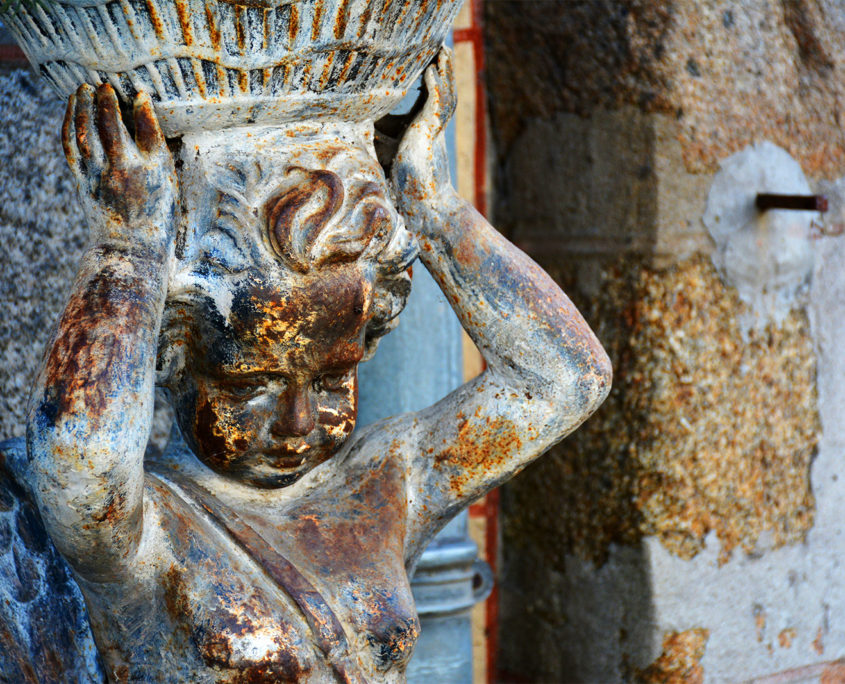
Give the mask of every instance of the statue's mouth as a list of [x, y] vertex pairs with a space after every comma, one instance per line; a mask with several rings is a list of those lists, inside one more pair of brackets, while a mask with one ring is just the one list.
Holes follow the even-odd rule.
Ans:
[[273, 467], [283, 469], [293, 469], [302, 466], [305, 461], [308, 454], [311, 450], [311, 446], [304, 442], [302, 442], [297, 445], [286, 445], [266, 450], [262, 453]]

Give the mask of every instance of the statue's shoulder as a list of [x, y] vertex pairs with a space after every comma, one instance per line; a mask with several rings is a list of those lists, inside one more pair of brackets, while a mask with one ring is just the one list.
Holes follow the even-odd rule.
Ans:
[[20, 438], [0, 443], [0, 626], [0, 681], [19, 682], [37, 682], [68, 681], [89, 683], [105, 681], [91, 633], [83, 598], [67, 564], [59, 554], [45, 530], [26, 483], [26, 449], [24, 440]]

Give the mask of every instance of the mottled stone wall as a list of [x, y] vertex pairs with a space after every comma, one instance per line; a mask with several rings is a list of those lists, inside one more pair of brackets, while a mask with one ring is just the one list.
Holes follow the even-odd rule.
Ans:
[[737, 321], [744, 307], [733, 290], [723, 284], [707, 257], [696, 256], [664, 269], [650, 268], [627, 256], [602, 271], [601, 295], [584, 301], [582, 312], [592, 320], [614, 363], [614, 386], [607, 402], [592, 419], [508, 489], [507, 539], [537, 539], [538, 530], [553, 537], [560, 570], [566, 569], [558, 554], [572, 553], [600, 564], [606, 560], [610, 543], [637, 544], [645, 536], [654, 536], [672, 553], [687, 560], [701, 551], [710, 532], [719, 540], [724, 561], [736, 547], [754, 553], [762, 535], [769, 546], [801, 542], [813, 522], [814, 505], [808, 470], [818, 442], [819, 424], [816, 409], [816, 361], [805, 313], [793, 311], [783, 325], [744, 332]]
[[88, 235], [76, 198], [75, 187], [61, 149], [60, 134], [63, 106], [28, 69], [14, 69], [0, 72], [0, 204], [0, 232], [2, 236], [0, 294], [5, 310], [0, 322], [0, 349], [3, 353], [0, 368], [0, 439], [22, 436], [28, 393], [42, 353], [65, 299]]
[[[30, 69], [0, 66], [0, 237], [2, 244], [0, 251], [0, 299], [5, 307], [0, 326], [0, 440], [24, 436], [26, 408], [29, 392], [43, 352], [70, 290], [78, 262], [87, 243], [88, 233], [77, 198], [75, 186], [61, 148], [60, 132], [65, 106]], [[161, 448], [166, 441], [172, 419], [170, 410], [163, 398], [158, 396], [151, 448]], [[0, 27], [0, 44], [11, 40]]]
[[845, 554], [845, 526], [836, 512], [845, 492], [839, 476], [845, 449], [845, 395], [829, 388], [845, 385], [845, 369], [835, 353], [845, 345], [843, 249], [835, 237], [813, 241], [817, 270], [784, 322], [748, 329], [748, 308], [711, 263], [712, 242], [701, 219], [719, 161], [752, 143], [767, 140], [787, 149], [813, 183], [845, 175], [845, 141], [837, 120], [845, 57], [845, 6], [832, 1], [593, 0], [486, 0], [489, 90], [497, 160], [496, 224], [559, 280], [597, 332], [614, 362], [614, 387], [606, 404], [581, 429], [503, 489], [503, 568], [499, 667], [502, 681], [739, 681], [791, 671], [785, 681], [815, 681], [845, 650], [845, 577], [836, 569]]
[[845, 134], [839, 124], [839, 103], [845, 91], [841, 70], [845, 61], [845, 15], [838, 0], [672, 0], [665, 2], [654, 0], [487, 0], [488, 47], [491, 103], [500, 144], [507, 148], [520, 131], [526, 117], [548, 118], [559, 111], [589, 116], [630, 104], [645, 112], [660, 112], [679, 121], [685, 161], [692, 171], [714, 170], [720, 159], [763, 137], [787, 149], [811, 175], [838, 173], [845, 161]]

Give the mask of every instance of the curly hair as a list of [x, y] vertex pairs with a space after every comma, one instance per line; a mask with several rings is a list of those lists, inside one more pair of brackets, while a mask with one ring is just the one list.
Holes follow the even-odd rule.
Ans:
[[385, 205], [381, 187], [375, 182], [363, 182], [350, 193], [346, 192], [342, 178], [331, 170], [290, 167], [285, 175], [296, 177], [296, 184], [270, 199], [265, 206], [268, 236], [274, 251], [292, 270], [302, 273], [318, 270], [326, 265], [363, 260], [373, 263], [376, 268], [376, 284], [374, 292], [373, 314], [367, 327], [365, 359], [372, 357], [379, 339], [395, 327], [397, 317], [405, 305], [411, 286], [408, 270], [417, 255], [416, 242], [405, 229], [401, 219]]
[[355, 170], [361, 167], [343, 160], [346, 150], [334, 150], [320, 166], [290, 164], [280, 172], [265, 172], [263, 164], [252, 159], [248, 165], [232, 163], [214, 169], [210, 175], [217, 201], [196, 207], [191, 225], [184, 226], [177, 250], [179, 272], [171, 286], [162, 323], [157, 367], [160, 385], [166, 385], [183, 364], [189, 325], [202, 325], [197, 316], [221, 316], [226, 307], [219, 301], [221, 280], [271, 261], [282, 264], [293, 274], [312, 274], [332, 265], [355, 262], [368, 264], [374, 277], [371, 312], [365, 331], [365, 361], [373, 356], [380, 338], [394, 328], [411, 290], [410, 266], [418, 254], [418, 246], [386, 195], [386, 183]]

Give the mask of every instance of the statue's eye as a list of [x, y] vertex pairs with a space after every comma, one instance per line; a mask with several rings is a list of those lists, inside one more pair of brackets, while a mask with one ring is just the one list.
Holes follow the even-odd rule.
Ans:
[[227, 385], [225, 389], [228, 394], [239, 399], [251, 399], [257, 396], [263, 392], [265, 388], [266, 383], [255, 381], [253, 382], [233, 382]]
[[343, 372], [345, 373], [329, 374], [325, 374], [314, 380], [313, 384], [315, 391], [329, 392], [344, 389], [344, 386], [349, 376], [349, 372]]

